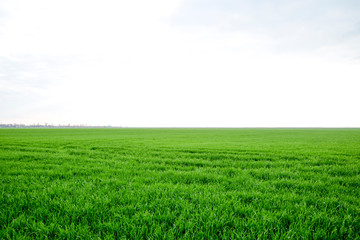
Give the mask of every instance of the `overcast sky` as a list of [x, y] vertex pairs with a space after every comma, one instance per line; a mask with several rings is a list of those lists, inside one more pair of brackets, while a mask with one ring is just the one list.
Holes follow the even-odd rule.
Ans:
[[133, 0], [129, 1], [109, 0], [0, 0], [0, 123], [37, 123], [107, 125], [135, 127], [360, 127], [360, 0], [185, 0]]

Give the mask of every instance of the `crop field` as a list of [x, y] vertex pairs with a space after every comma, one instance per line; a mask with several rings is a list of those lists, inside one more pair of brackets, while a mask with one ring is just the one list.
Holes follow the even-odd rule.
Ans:
[[218, 239], [360, 239], [360, 129], [140, 129], [122, 128], [116, 129], [0, 129], [0, 239]]

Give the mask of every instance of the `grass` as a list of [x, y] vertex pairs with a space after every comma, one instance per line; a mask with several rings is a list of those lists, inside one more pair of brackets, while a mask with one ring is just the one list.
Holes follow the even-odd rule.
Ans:
[[360, 129], [0, 129], [0, 239], [54, 239], [253, 239], [360, 239]]

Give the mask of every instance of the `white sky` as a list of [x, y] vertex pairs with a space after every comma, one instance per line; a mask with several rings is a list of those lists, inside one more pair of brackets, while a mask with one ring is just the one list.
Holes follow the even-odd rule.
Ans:
[[292, 0], [257, 1], [217, 0], [134, 0], [130, 1], [108, 0], [0, 0], [0, 123], [39, 123], [105, 125], [139, 127], [360, 127], [360, 0]]

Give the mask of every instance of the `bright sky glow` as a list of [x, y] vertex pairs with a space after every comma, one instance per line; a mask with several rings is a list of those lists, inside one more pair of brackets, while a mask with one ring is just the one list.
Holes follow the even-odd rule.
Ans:
[[136, 0], [128, 1], [106, 0], [1, 0], [0, 5], [0, 123], [37, 123], [106, 125], [136, 127], [360, 127], [360, 0], [336, 0], [252, 1], [222, 0]]

